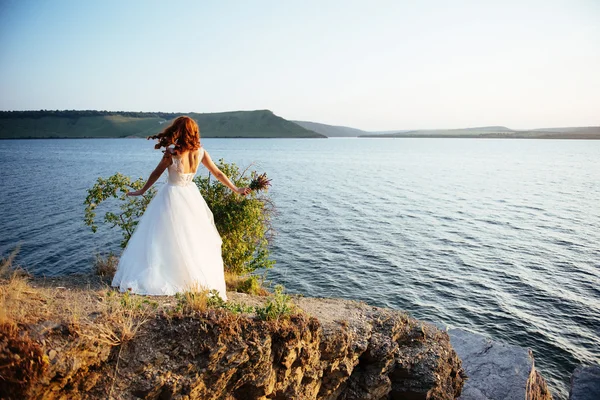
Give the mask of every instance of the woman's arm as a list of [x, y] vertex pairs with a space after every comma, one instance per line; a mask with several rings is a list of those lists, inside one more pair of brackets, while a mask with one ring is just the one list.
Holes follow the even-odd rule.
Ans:
[[127, 193], [127, 196], [139, 196], [144, 194], [158, 179], [162, 175], [164, 171], [172, 162], [172, 155], [168, 148], [164, 153], [163, 157], [157, 166], [151, 174], [142, 189], [134, 191]]
[[202, 164], [222, 183], [236, 193], [241, 195], [245, 195], [249, 194], [251, 190], [247, 187], [243, 188], [237, 188], [222, 171], [219, 170], [212, 160], [208, 152], [204, 151], [204, 155], [202, 159]]

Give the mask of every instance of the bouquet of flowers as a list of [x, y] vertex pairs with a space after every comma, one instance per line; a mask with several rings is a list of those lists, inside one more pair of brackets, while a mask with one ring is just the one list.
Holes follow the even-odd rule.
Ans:
[[249, 185], [249, 188], [254, 191], [263, 191], [261, 190], [267, 191], [269, 187], [270, 185], [271, 187], [271, 179], [268, 179], [266, 173], [259, 175], [255, 172], [252, 175], [252, 179]]

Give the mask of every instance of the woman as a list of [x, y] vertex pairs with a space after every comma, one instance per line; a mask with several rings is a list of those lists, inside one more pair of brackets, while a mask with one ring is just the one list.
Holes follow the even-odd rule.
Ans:
[[212, 213], [193, 182], [199, 163], [203, 164], [216, 178], [237, 194], [245, 195], [250, 192], [250, 188], [237, 188], [218, 168], [200, 143], [199, 129], [195, 121], [182, 115], [160, 134], [148, 138], [158, 140], [155, 149], [165, 148], [163, 157], [141, 190], [127, 193], [130, 197], [144, 194], [153, 185], [167, 168], [168, 181], [157, 193], [148, 206], [120, 259], [112, 285], [123, 291], [129, 290], [134, 293], [150, 295], [172, 295], [178, 292], [199, 288], [216, 289], [222, 298], [226, 300], [226, 292], [223, 263], [221, 255], [221, 239], [215, 226]]

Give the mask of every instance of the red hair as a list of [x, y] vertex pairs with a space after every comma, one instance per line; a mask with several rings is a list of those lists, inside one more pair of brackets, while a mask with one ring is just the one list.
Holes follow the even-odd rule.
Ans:
[[177, 153], [196, 150], [200, 147], [200, 134], [198, 125], [194, 120], [186, 116], [180, 116], [175, 119], [171, 125], [167, 127], [164, 131], [156, 135], [150, 136], [147, 139], [157, 139], [158, 143], [155, 145], [155, 149], [166, 148], [174, 144], [174, 152]]

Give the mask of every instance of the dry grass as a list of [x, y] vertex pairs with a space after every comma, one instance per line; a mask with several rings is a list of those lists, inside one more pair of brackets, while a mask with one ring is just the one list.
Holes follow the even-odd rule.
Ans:
[[12, 324], [25, 318], [26, 314], [25, 310], [20, 305], [28, 301], [33, 293], [28, 283], [28, 275], [18, 266], [14, 264], [14, 260], [19, 250], [18, 246], [8, 257], [0, 259], [0, 323], [5, 324]]
[[198, 284], [194, 284], [187, 290], [185, 292], [176, 294], [176, 298], [178, 303], [177, 307], [178, 311], [181, 311], [185, 313], [201, 312], [202, 313], [208, 309], [210, 295], [208, 289]]
[[14, 273], [15, 269], [14, 260], [20, 249], [18, 245], [7, 257], [3, 257], [0, 261], [0, 278], [5, 279], [10, 277]]
[[14, 276], [5, 281], [0, 287], [0, 323], [10, 323], [22, 320], [27, 316], [26, 309], [20, 305], [28, 302], [33, 293], [28, 284], [27, 279], [17, 275]]
[[[230, 307], [226, 307], [207, 289], [198, 285], [193, 286], [176, 296], [176, 304], [173, 304], [173, 298], [155, 298], [128, 293], [119, 293], [106, 286], [102, 279], [91, 277], [72, 277], [40, 279], [30, 279], [13, 263], [18, 250], [15, 250], [7, 257], [0, 260], [0, 323], [17, 324], [33, 324], [48, 321], [53, 321], [58, 324], [68, 324], [72, 330], [82, 337], [115, 346], [125, 343], [137, 334], [142, 326], [157, 313], [159, 308], [169, 312], [176, 311], [188, 313], [204, 313], [210, 308], [227, 308], [234, 312], [249, 312], [250, 307], [232, 303]], [[229, 290], [266, 296], [270, 294], [260, 284], [260, 278], [256, 276], [241, 277], [226, 272], [226, 280]], [[118, 258], [110, 254], [106, 257], [97, 255], [95, 268], [99, 276], [107, 277], [118, 263]]]
[[[188, 313], [204, 313], [210, 308], [226, 308], [236, 312], [250, 312], [250, 307], [232, 303], [230, 307], [226, 307], [207, 289], [198, 285], [192, 286], [186, 292], [176, 295], [177, 304], [173, 304], [173, 298], [152, 298], [128, 293], [119, 293], [106, 286], [101, 279], [92, 277], [37, 278], [32, 280], [14, 262], [18, 248], [8, 256], [0, 260], [0, 323], [14, 326], [52, 321], [57, 324], [66, 324], [83, 339], [100, 342], [114, 346], [122, 345], [135, 336], [146, 322], [157, 314], [159, 308], [167, 312], [178, 311]], [[269, 294], [260, 284], [260, 278], [255, 276], [240, 277], [226, 272], [226, 279], [229, 289], [247, 293], [265, 295]], [[96, 270], [100, 276], [107, 277], [118, 263], [118, 259], [113, 254], [106, 257], [98, 255], [96, 259]]]
[[[93, 288], [81, 283], [81, 278], [75, 277], [62, 283], [47, 284], [42, 280], [32, 281], [14, 264], [15, 250], [9, 256], [0, 260], [0, 323], [15, 325], [36, 323], [46, 321], [53, 321], [60, 324], [67, 324], [82, 337], [100, 341], [114, 346], [122, 344], [132, 338], [156, 310], [158, 306], [156, 302], [150, 301], [147, 297], [134, 295], [127, 292], [122, 294], [114, 291], [101, 284], [96, 284]], [[103, 261], [110, 260], [102, 264], [104, 271], [110, 271], [110, 266], [115, 264], [116, 257], [110, 255]]]
[[114, 253], [110, 252], [107, 256], [96, 254], [96, 258], [94, 264], [94, 273], [100, 277], [112, 280], [116, 272], [119, 261], [119, 257], [117, 257]]
[[112, 290], [107, 289], [100, 293], [98, 297], [98, 308], [99, 316], [93, 320], [87, 318], [82, 322], [88, 329], [87, 336], [113, 346], [121, 345], [132, 339], [136, 335], [143, 324], [144, 324], [155, 314], [158, 307], [158, 303], [147, 298], [127, 292], [120, 294]]
[[239, 275], [226, 271], [225, 272], [225, 278], [226, 286], [229, 291], [236, 291], [235, 289], [237, 288], [242, 279]]

